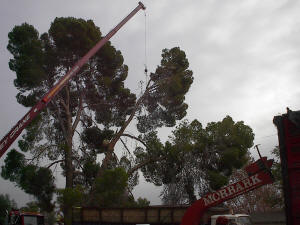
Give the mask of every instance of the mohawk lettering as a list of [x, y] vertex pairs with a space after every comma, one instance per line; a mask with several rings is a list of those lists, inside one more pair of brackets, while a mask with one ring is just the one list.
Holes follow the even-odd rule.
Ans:
[[243, 181], [244, 188], [247, 188], [251, 186], [252, 184], [250, 180], [251, 179], [247, 179]]
[[235, 190], [233, 185], [231, 185], [226, 188], [228, 191], [228, 195], [231, 195], [235, 193], [237, 191]]
[[258, 174], [256, 174], [253, 176], [249, 178], [251, 179], [253, 184], [251, 185], [254, 185], [263, 181], [258, 178]]
[[211, 194], [209, 195], [208, 196], [203, 198], [205, 205], [206, 206], [213, 203], [214, 202], [212, 198], [212, 195]]
[[259, 179], [259, 174], [256, 174], [252, 176], [236, 183], [224, 188], [212, 193], [207, 195], [203, 198], [204, 204], [206, 206], [214, 205], [219, 202], [222, 202], [226, 200], [234, 197], [242, 193], [244, 193], [248, 191], [253, 189], [254, 186], [259, 186], [263, 184], [264, 184], [263, 180]]
[[228, 192], [227, 194], [226, 189], [221, 189], [219, 192], [222, 199], [228, 196]]
[[220, 194], [217, 192], [215, 192], [215, 194], [214, 192], [212, 196], [214, 201], [218, 201], [220, 198]]
[[237, 183], [235, 189], [236, 187], [236, 192], [240, 192], [240, 191], [244, 190], [244, 189], [240, 183]]

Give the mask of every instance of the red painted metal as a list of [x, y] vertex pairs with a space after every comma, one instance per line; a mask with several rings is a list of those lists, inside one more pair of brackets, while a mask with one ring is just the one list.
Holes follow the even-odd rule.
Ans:
[[270, 159], [271, 160], [267, 160], [267, 157], [261, 157], [263, 158], [256, 161], [256, 162], [251, 164], [247, 166], [246, 166], [244, 170], [247, 172], [248, 176], [250, 176], [258, 172], [259, 171], [266, 169], [266, 167], [269, 168], [271, 168], [272, 164], [273, 164], [274, 160]]
[[34, 218], [32, 217], [36, 218], [36, 220], [37, 224], [42, 225], [44, 225], [44, 217], [41, 213], [35, 212], [25, 212], [17, 210], [11, 210], [8, 215], [8, 225], [13, 225], [17, 224], [22, 225], [26, 225], [25, 220], [24, 222], [24, 217], [29, 217]]
[[200, 222], [200, 220], [206, 210], [211, 207], [215, 206], [225, 201], [233, 198], [250, 191], [255, 189], [266, 184], [269, 184], [273, 182], [273, 179], [271, 175], [268, 171], [264, 170], [257, 173], [247, 178], [223, 188], [215, 192], [207, 194], [207, 195], [193, 203], [187, 210], [184, 215], [182, 220], [181, 225], [198, 225]]
[[69, 70], [65, 76], [61, 78], [55, 86], [39, 101], [35, 106], [31, 108], [29, 112], [20, 120], [17, 123], [6, 135], [0, 142], [0, 159], [2, 156], [23, 130], [39, 113], [43, 109], [47, 106], [47, 105], [52, 99], [66, 84], [73, 76], [75, 76], [82, 66], [114, 35], [126, 22], [130, 19], [141, 9], [145, 10], [145, 6], [140, 2], [139, 2], [137, 7], [127, 16], [112, 30], [103, 38], [85, 55]]
[[281, 116], [275, 116], [273, 122], [277, 126], [279, 142], [282, 171], [283, 183], [283, 187], [285, 202], [286, 221], [287, 225], [300, 225], [300, 127], [299, 127], [289, 119], [289, 112]]

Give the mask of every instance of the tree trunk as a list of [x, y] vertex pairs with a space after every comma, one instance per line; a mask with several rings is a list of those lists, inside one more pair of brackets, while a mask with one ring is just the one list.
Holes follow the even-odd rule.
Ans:
[[[67, 144], [65, 151], [65, 163], [66, 169], [65, 167], [66, 177], [66, 183], [65, 188], [68, 189], [72, 189], [73, 187], [73, 174], [72, 155], [72, 144]], [[72, 221], [72, 208], [70, 207], [65, 207], [64, 212], [64, 219], [65, 225], [71, 225]]]
[[194, 188], [193, 183], [190, 177], [186, 177], [185, 183], [184, 186], [186, 192], [187, 192], [189, 200], [190, 205], [191, 204], [197, 200], [194, 192]]
[[[72, 189], [73, 187], [73, 174], [72, 153], [72, 143], [73, 133], [72, 120], [72, 116], [70, 110], [70, 94], [68, 86], [65, 87], [66, 93], [65, 108], [67, 124], [67, 133], [65, 139], [66, 139], [65, 154], [65, 163], [66, 183], [65, 188], [68, 189]], [[65, 225], [71, 225], [72, 223], [72, 207], [68, 206], [66, 206], [64, 210], [64, 221]]]

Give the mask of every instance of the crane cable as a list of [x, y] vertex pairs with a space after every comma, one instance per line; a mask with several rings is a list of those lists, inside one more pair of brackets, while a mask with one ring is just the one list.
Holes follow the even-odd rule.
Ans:
[[146, 21], [147, 23], [146, 18], [146, 13], [144, 10], [144, 47], [145, 57], [144, 55], [145, 59], [144, 66], [144, 71], [146, 78], [146, 84], [148, 81], [148, 76], [147, 72], [148, 74], [147, 61], [147, 30]]

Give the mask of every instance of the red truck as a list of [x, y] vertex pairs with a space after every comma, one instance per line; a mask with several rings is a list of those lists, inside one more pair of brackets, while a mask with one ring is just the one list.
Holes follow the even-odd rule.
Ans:
[[44, 225], [44, 217], [42, 214], [35, 212], [23, 212], [19, 210], [11, 210], [9, 214], [8, 215], [8, 225]]

